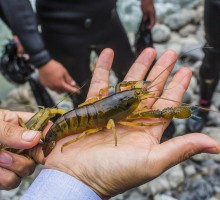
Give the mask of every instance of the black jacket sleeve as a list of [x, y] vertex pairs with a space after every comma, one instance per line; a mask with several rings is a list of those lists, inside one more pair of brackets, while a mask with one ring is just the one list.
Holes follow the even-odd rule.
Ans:
[[29, 1], [30, 0], [0, 0], [0, 4], [3, 16], [4, 16], [5, 20], [9, 26], [9, 27], [12, 31], [14, 35], [17, 35], [26, 52], [28, 53], [30, 57], [30, 61], [32, 62], [34, 66], [38, 68], [47, 63], [51, 58], [49, 53], [46, 49], [42, 39], [41, 35], [38, 30], [38, 26], [35, 14]]

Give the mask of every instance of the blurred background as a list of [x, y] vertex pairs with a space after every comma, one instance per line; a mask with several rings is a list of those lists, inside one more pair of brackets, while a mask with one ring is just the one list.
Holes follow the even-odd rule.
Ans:
[[[199, 90], [198, 85], [198, 72], [204, 55], [202, 49], [205, 42], [204, 36], [203, 17], [203, 0], [154, 0], [157, 17], [157, 24], [153, 27], [152, 32], [154, 47], [158, 52], [158, 56], [167, 49], [174, 49], [179, 55], [184, 54], [184, 59], [179, 60], [176, 65], [174, 71], [185, 65], [190, 67], [193, 72], [193, 77], [189, 89], [188, 89], [183, 101], [189, 103], [197, 103]], [[111, 198], [111, 200], [175, 200], [220, 200], [220, 158], [217, 154], [213, 156], [205, 154], [201, 154], [190, 159], [172, 168], [158, 178], [137, 188], [128, 191], [115, 197]], [[9, 109], [9, 104], [25, 105], [36, 104], [35, 100], [28, 84], [16, 85], [9, 82], [0, 74], [0, 107]], [[118, 9], [120, 17], [126, 30], [132, 45], [134, 44], [135, 34], [139, 26], [141, 18], [140, 0], [118, 0]], [[36, 172], [30, 177], [23, 180], [19, 188], [9, 191], [0, 191], [0, 200], [16, 200], [20, 198], [41, 168], [39, 165]], [[207, 125], [203, 131], [213, 137], [220, 142], [219, 130], [220, 122], [218, 113], [214, 112], [210, 114], [210, 119]], [[9, 38], [11, 38], [11, 32], [0, 19], [0, 56], [3, 51], [4, 46]], [[176, 128], [174, 137], [186, 133], [184, 120], [174, 120]], [[215, 110], [219, 110], [220, 104], [219, 96], [220, 86], [218, 86], [214, 96], [213, 103], [211, 109]], [[59, 95], [49, 91], [58, 101], [61, 99]], [[91, 55], [93, 60], [91, 66], [94, 65], [96, 57]], [[68, 107], [68, 102], [65, 102], [63, 106]], [[31, 1], [34, 6], [34, 0], [31, 0]], [[113, 76], [112, 81], [115, 81]]]
[[[118, 9], [120, 17], [127, 32], [129, 36], [131, 43], [134, 43], [134, 35], [138, 28], [142, 15], [140, 8], [140, 0], [118, 0]], [[175, 0], [167, 0], [169, 1], [161, 0], [155, 0], [155, 5], [158, 22], [163, 24], [164, 18], [170, 14], [178, 11], [184, 8], [191, 8], [199, 4], [200, 0], [193, 0], [195, 1], [185, 0], [181, 1]], [[11, 36], [11, 32], [0, 19], [0, 54], [3, 52], [4, 45]], [[15, 85], [11, 84], [7, 81], [0, 75], [0, 83], [1, 87], [0, 94], [1, 99], [7, 96], [8, 92], [12, 90], [12, 89], [16, 87]], [[160, 46], [155, 45], [155, 48], [158, 48], [159, 52], [162, 52], [166, 47], [163, 45], [167, 42], [169, 42], [170, 36], [168, 33], [165, 33], [164, 38], [157, 38], [154, 42], [159, 43], [164, 43], [160, 48]], [[169, 32], [171, 30], [167, 27], [164, 28], [168, 28], [161, 32], [161, 36], [156, 37], [162, 37], [165, 31]], [[30, 0], [34, 8], [35, 0]], [[160, 32], [160, 30], [155, 30], [155, 32]], [[201, 20], [201, 15], [200, 18]]]

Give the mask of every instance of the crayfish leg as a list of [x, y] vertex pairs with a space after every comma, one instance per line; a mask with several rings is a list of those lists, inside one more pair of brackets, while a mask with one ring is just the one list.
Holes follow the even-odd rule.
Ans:
[[95, 128], [97, 129], [90, 129], [85, 131], [77, 137], [75, 139], [71, 140], [70, 141], [63, 144], [61, 148], [61, 153], [63, 150], [63, 148], [81, 139], [90, 134], [98, 132], [98, 131], [102, 129], [99, 128]]
[[135, 112], [129, 115], [126, 119], [130, 120], [144, 118], [149, 118], [147, 119], [154, 118], [161, 118], [162, 116], [162, 111], [158, 110], [153, 110], [147, 109], [142, 111], [136, 112]]
[[18, 122], [21, 127], [26, 128], [27, 128], [27, 127], [22, 119], [23, 118], [18, 117]]
[[[110, 88], [115, 88], [115, 86], [110, 86], [100, 89], [99, 94], [99, 99], [101, 99], [108, 95], [108, 92]], [[104, 95], [105, 92], [106, 95]]]
[[117, 146], [117, 140], [116, 129], [115, 125], [114, 120], [110, 119], [108, 122], [106, 127], [108, 128], [106, 129], [111, 129], [113, 131], [115, 143], [115, 146]]
[[159, 118], [170, 119], [170, 120], [174, 118], [183, 119], [184, 119], [192, 117], [192, 108], [187, 106], [179, 106], [172, 108], [173, 107], [169, 107], [162, 109], [164, 110], [147, 110], [142, 112], [138, 112], [130, 114], [126, 119], [131, 120], [129, 119], [147, 118]]
[[134, 119], [139, 118], [136, 116], [140, 115], [141, 117], [141, 113], [149, 111], [151, 109], [149, 109], [142, 105], [139, 105], [136, 109], [136, 110], [132, 112], [133, 113], [129, 115], [126, 119], [133, 119], [132, 116], [135, 116]]
[[122, 125], [131, 126], [155, 126], [167, 123], [165, 122], [157, 122], [151, 123], [137, 122], [132, 122], [122, 121], [118, 121], [120, 122], [116, 122]]
[[50, 114], [53, 115], [59, 115], [57, 114], [61, 115], [65, 114], [67, 111], [63, 109], [55, 108], [50, 108], [48, 109]]
[[1, 144], [0, 145], [0, 152], [2, 150], [6, 150], [10, 148], [11, 147]]
[[121, 92], [121, 88], [123, 87], [127, 87], [129, 86], [133, 88], [142, 88], [142, 87], [147, 85], [152, 82], [148, 81], [145, 81], [141, 80], [139, 81], [123, 81], [117, 84], [116, 87], [116, 93], [119, 92]]

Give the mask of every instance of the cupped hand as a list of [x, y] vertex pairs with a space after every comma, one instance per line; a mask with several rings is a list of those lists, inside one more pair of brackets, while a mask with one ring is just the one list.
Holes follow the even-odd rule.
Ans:
[[62, 64], [54, 60], [51, 60], [45, 65], [40, 68], [39, 69], [39, 76], [41, 84], [59, 93], [65, 92], [78, 93], [80, 92], [79, 89], [78, 85], [76, 83], [71, 77], [68, 72]]
[[[138, 186], [151, 180], [158, 176], [169, 168], [194, 155], [202, 152], [213, 153], [219, 153], [220, 149], [220, 145], [214, 140], [206, 135], [197, 133], [184, 135], [179, 137], [173, 138], [163, 143], [160, 142], [164, 130], [170, 121], [166, 121], [168, 123], [155, 126], [143, 127], [134, 127], [119, 125], [116, 126], [118, 141], [118, 145], [115, 147], [114, 138], [111, 130], [104, 129], [96, 133], [90, 135], [64, 148], [63, 152], [61, 152], [61, 145], [79, 135], [70, 136], [59, 141], [54, 149], [51, 153], [45, 160], [45, 168], [60, 170], [78, 179], [86, 184], [96, 192], [103, 199], [108, 198], [123, 192], [133, 187]], [[160, 57], [152, 69], [148, 77], [152, 82], [148, 89], [154, 92], [156, 97], [163, 97], [161, 98], [149, 98], [142, 103], [150, 109], [162, 109], [166, 107], [175, 107], [182, 98], [189, 84], [192, 74], [192, 72], [186, 67], [181, 68], [174, 76], [168, 85], [168, 89], [163, 90], [165, 84], [177, 58], [177, 54], [169, 49]], [[88, 94], [88, 98], [98, 96], [99, 90], [108, 86], [109, 78], [109, 73], [113, 59], [113, 52], [109, 49], [105, 49], [101, 54], [98, 60]], [[155, 57], [156, 53], [154, 49], [149, 48], [144, 50], [130, 69], [125, 78], [126, 81], [143, 80]], [[151, 121], [144, 119], [141, 121], [152, 123]], [[156, 121], [165, 121], [161, 118]], [[165, 99], [171, 99], [175, 101], [163, 100]]]
[[[41, 134], [40, 132], [27, 130], [19, 126], [18, 121], [18, 117], [21, 117], [26, 122], [32, 115], [31, 113], [13, 112], [4, 110], [0, 110], [0, 144], [6, 145], [16, 149], [28, 149], [34, 147], [39, 142]], [[20, 183], [22, 178], [31, 174], [34, 170], [36, 165], [34, 160], [30, 158], [12, 153], [6, 150], [0, 150], [0, 189], [8, 190], [16, 188]]]

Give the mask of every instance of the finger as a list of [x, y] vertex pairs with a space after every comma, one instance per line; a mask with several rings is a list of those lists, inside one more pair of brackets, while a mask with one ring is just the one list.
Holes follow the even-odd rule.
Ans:
[[14, 173], [11, 171], [4, 168], [0, 167], [0, 189], [5, 190], [10, 190], [15, 188], [18, 187], [21, 181], [20, 177], [19, 177]]
[[45, 159], [42, 149], [42, 145], [38, 144], [40, 145], [38, 145], [35, 147], [27, 150], [28, 154], [32, 159], [33, 157], [33, 159], [36, 163], [43, 164], [45, 163]]
[[[184, 67], [177, 71], [177, 72], [172, 79], [168, 86], [164, 91], [160, 99], [157, 100], [152, 107], [152, 109], [157, 110], [157, 109], [161, 110], [168, 107], [174, 107], [179, 106], [180, 103], [188, 87], [192, 76], [192, 72], [189, 68], [185, 67]], [[156, 126], [152, 128], [156, 131], [152, 131], [152, 134], [160, 141], [161, 138], [163, 134], [163, 131], [158, 131], [158, 129], [159, 127], [156, 127]], [[163, 125], [163, 129], [164, 129], [170, 124], [168, 123], [167, 123]]]
[[79, 88], [71, 85], [72, 84], [65, 83], [64, 81], [62, 91], [64, 92], [77, 93], [79, 92]]
[[64, 76], [64, 83], [63, 81], [64, 90], [67, 92], [75, 93], [79, 93], [80, 91], [80, 89], [78, 85], [77, 84], [68, 73], [65, 73]]
[[41, 135], [42, 134], [38, 131], [27, 130], [19, 126], [0, 120], [0, 144], [3, 144], [13, 148], [20, 149], [25, 149], [30, 148], [34, 146], [39, 142]]
[[87, 97], [88, 98], [94, 97], [98, 95], [99, 94], [99, 90], [103, 88], [108, 87], [109, 81], [109, 75], [111, 67], [113, 61], [114, 53], [111, 49], [104, 49], [100, 55], [97, 61], [96, 65], [91, 82], [89, 90]]
[[9, 170], [13, 172], [20, 177], [24, 177], [29, 175], [33, 173], [34, 170], [36, 165], [34, 161], [31, 159], [24, 156], [19, 155], [9, 152], [5, 151], [1, 151], [0, 154], [0, 167], [2, 167]]
[[65, 74], [64, 72], [64, 78], [66, 83], [71, 84], [75, 82], [75, 80], [74, 82], [72, 78], [67, 71], [66, 72]]
[[75, 87], [70, 84], [66, 83], [63, 79], [63, 81], [58, 84], [60, 85], [56, 85], [58, 86], [52, 88], [52, 86], [50, 89], [55, 91], [59, 94], [64, 93], [62, 92], [76, 93], [78, 91]]
[[159, 145], [152, 149], [151, 153], [148, 155], [148, 159], [151, 160], [151, 164], [155, 167], [153, 167], [151, 172], [153, 176], [157, 176], [166, 170], [175, 165], [193, 156], [194, 155], [201, 153], [207, 153], [218, 154], [220, 151], [220, 146], [215, 140], [204, 134], [196, 133], [192, 134], [189, 134], [177, 137], [167, 141]]
[[71, 80], [70, 84], [73, 86], [77, 86], [77, 83], [73, 80]]
[[[152, 81], [148, 88], [149, 88], [149, 91], [152, 91], [155, 95], [157, 97], [162, 93], [163, 89], [168, 78], [174, 66], [177, 59], [177, 53], [171, 50], [168, 50], [160, 56], [160, 57], [153, 67], [147, 78], [147, 80]], [[147, 103], [150, 108], [156, 100], [157, 99], [152, 98], [150, 99], [149, 100], [148, 98]]]
[[0, 110], [0, 120], [7, 122], [13, 123], [19, 125], [18, 121], [18, 117], [22, 118], [23, 121], [26, 122], [34, 115], [34, 113], [24, 112], [18, 112], [12, 111], [14, 112], [7, 110]]
[[131, 67], [128, 72], [124, 79], [126, 81], [132, 81], [143, 80], [146, 74], [154, 60], [156, 56], [156, 51], [154, 49], [150, 48], [146, 48], [146, 49], [142, 51], [142, 52]]
[[[164, 91], [161, 97], [164, 99], [158, 99], [153, 106], [154, 109], [169, 107], [174, 107], [178, 106], [182, 99], [190, 83], [190, 81], [192, 77], [192, 72], [189, 68], [185, 67], [179, 69], [174, 76], [168, 86]], [[166, 99], [168, 100], [163, 100]]]

